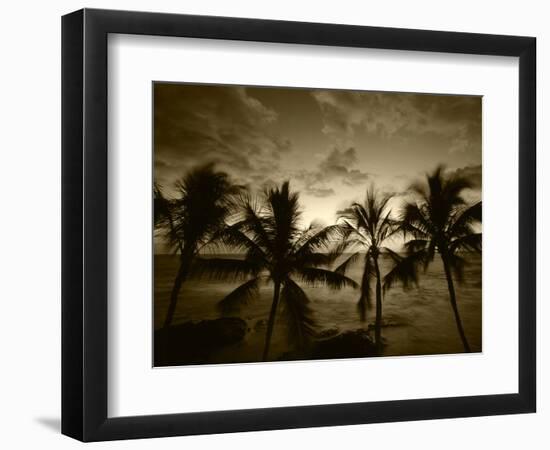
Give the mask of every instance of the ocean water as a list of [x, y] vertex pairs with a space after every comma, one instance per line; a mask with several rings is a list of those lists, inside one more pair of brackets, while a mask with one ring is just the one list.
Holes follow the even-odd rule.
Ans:
[[[420, 279], [419, 287], [404, 292], [398, 285], [386, 293], [383, 302], [383, 324], [382, 335], [385, 341], [383, 356], [462, 353], [463, 349], [449, 301], [447, 286], [441, 261], [437, 257]], [[374, 323], [375, 313], [374, 307], [367, 312], [367, 322], [361, 322], [356, 308], [359, 292], [349, 287], [335, 291], [322, 286], [310, 287], [302, 286], [310, 300], [319, 331], [328, 329], [342, 331], [364, 328]], [[265, 337], [265, 330], [273, 293], [272, 283], [261, 287], [259, 297], [249, 305], [243, 308], [239, 316], [248, 323], [248, 332], [241, 343], [221, 349], [211, 361], [260, 361]], [[463, 284], [455, 283], [458, 305], [466, 335], [472, 351], [481, 352], [482, 330], [481, 258], [477, 255], [468, 255]], [[206, 280], [197, 281], [189, 280], [182, 286], [174, 323], [220, 318], [216, 303], [240, 284]], [[170, 255], [155, 255], [154, 283], [154, 324], [156, 329], [161, 327], [168, 305], [170, 294], [178, 263], [178, 257]], [[284, 315], [279, 315], [276, 321], [270, 351], [270, 359], [274, 359], [293, 348], [288, 339]], [[348, 276], [360, 283], [363, 263], [359, 262], [348, 270]], [[391, 260], [381, 257], [381, 271], [384, 275], [389, 269]]]

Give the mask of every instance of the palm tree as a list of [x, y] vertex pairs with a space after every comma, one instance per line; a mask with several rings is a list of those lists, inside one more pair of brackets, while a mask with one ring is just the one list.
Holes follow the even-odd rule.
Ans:
[[443, 166], [439, 166], [432, 173], [427, 175], [425, 183], [416, 183], [410, 188], [416, 199], [405, 203], [401, 216], [401, 227], [405, 235], [412, 237], [405, 245], [407, 252], [405, 257], [394, 255], [397, 265], [385, 278], [385, 287], [389, 287], [398, 280], [407, 284], [416, 280], [417, 269], [423, 265], [425, 271], [437, 252], [442, 260], [449, 293], [449, 298], [457, 327], [465, 352], [471, 352], [464, 330], [458, 309], [453, 277], [460, 283], [463, 279], [463, 270], [466, 262], [461, 253], [473, 251], [481, 254], [482, 236], [475, 225], [481, 223], [482, 201], [468, 205], [462, 194], [464, 190], [472, 187], [469, 180], [461, 176], [445, 177]]
[[300, 229], [299, 224], [301, 213], [298, 201], [298, 194], [290, 191], [288, 181], [281, 186], [266, 190], [259, 202], [248, 196], [244, 196], [238, 220], [220, 233], [217, 239], [225, 245], [244, 253], [244, 259], [204, 258], [194, 266], [194, 275], [226, 280], [243, 280], [244, 282], [220, 301], [219, 305], [223, 313], [231, 313], [258, 297], [260, 284], [265, 281], [273, 284], [273, 293], [262, 358], [265, 362], [268, 358], [271, 339], [280, 302], [288, 319], [290, 338], [302, 349], [309, 337], [314, 336], [314, 321], [307, 296], [297, 281], [310, 285], [321, 283], [333, 289], [339, 289], [346, 286], [356, 287], [356, 283], [345, 275], [331, 271], [324, 267], [330, 263], [331, 255], [320, 252], [326, 249], [338, 232], [337, 226], [324, 227], [312, 226], [304, 230]]
[[155, 182], [153, 186], [153, 197], [154, 203], [153, 207], [154, 217], [154, 228], [156, 229], [162, 225], [165, 220], [169, 217], [169, 201], [164, 197], [161, 186]]
[[211, 163], [197, 168], [186, 174], [176, 185], [177, 194], [176, 198], [169, 200], [164, 197], [158, 184], [154, 188], [155, 224], [163, 229], [165, 238], [169, 244], [179, 255], [179, 266], [171, 293], [169, 305], [163, 327], [167, 327], [172, 323], [178, 302], [179, 293], [182, 285], [189, 275], [192, 266], [202, 247], [208, 243], [214, 234], [223, 227], [235, 201], [235, 196], [241, 188], [232, 184], [226, 174], [215, 170]]
[[376, 308], [375, 331], [375, 342], [377, 350], [380, 354], [382, 347], [381, 333], [382, 315], [382, 279], [379, 264], [379, 254], [392, 251], [385, 246], [398, 229], [396, 221], [391, 218], [391, 210], [387, 207], [392, 195], [382, 195], [371, 186], [368, 190], [363, 204], [353, 203], [341, 213], [339, 219], [342, 242], [339, 246], [338, 252], [353, 253], [336, 268], [336, 272], [344, 274], [348, 267], [360, 258], [364, 252], [364, 263], [358, 305], [361, 320], [365, 322], [367, 306], [372, 302], [371, 282], [375, 281]]

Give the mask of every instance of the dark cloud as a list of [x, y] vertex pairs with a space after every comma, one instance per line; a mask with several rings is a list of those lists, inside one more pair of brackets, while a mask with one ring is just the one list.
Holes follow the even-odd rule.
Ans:
[[458, 176], [467, 178], [472, 184], [472, 188], [477, 190], [481, 189], [482, 185], [482, 165], [471, 165], [449, 171], [449, 176]]
[[290, 140], [282, 138], [272, 131], [272, 126], [278, 119], [278, 113], [265, 106], [258, 100], [248, 95], [245, 88], [232, 86], [204, 86], [180, 84], [166, 84], [156, 83], [154, 90], [154, 125], [155, 163], [156, 179], [169, 184], [192, 166], [214, 161], [220, 168], [230, 171], [237, 179], [246, 180], [251, 174], [277, 170], [281, 154], [289, 152], [291, 148]]
[[319, 163], [319, 167], [318, 178], [326, 180], [331, 180], [336, 178], [340, 178], [344, 184], [351, 186], [364, 183], [369, 178], [369, 174], [358, 169], [352, 168], [353, 166], [357, 165], [358, 160], [355, 148], [351, 147], [344, 151], [334, 148], [326, 158]]
[[305, 193], [317, 197], [327, 197], [335, 194], [334, 189], [327, 187], [327, 184], [335, 181], [340, 182], [347, 186], [353, 187], [365, 183], [370, 175], [367, 173], [352, 167], [357, 165], [358, 160], [355, 148], [349, 148], [343, 152], [336, 148], [319, 162], [314, 170], [303, 170], [296, 173], [295, 178], [303, 183]]
[[317, 102], [323, 117], [323, 132], [340, 144], [350, 145], [356, 133], [365, 133], [383, 137], [389, 139], [431, 134], [443, 139], [448, 153], [465, 152], [479, 148], [481, 144], [481, 98], [464, 96], [412, 94], [399, 94], [389, 95], [385, 93], [368, 92], [328, 91], [318, 90], [311, 94]]
[[350, 170], [350, 166], [357, 164], [357, 156], [354, 148], [350, 148], [342, 152], [335, 148], [319, 165], [320, 170], [323, 171], [325, 176], [333, 177], [342, 176], [346, 176]]
[[357, 169], [352, 169], [354, 170], [349, 170], [345, 177], [342, 178], [343, 183], [349, 186], [354, 186], [365, 183], [368, 179], [370, 175]]
[[384, 186], [379, 190], [380, 194], [385, 196], [398, 198], [401, 197], [406, 197], [409, 195], [409, 191], [407, 189], [397, 190], [396, 190], [390, 186]]
[[334, 189], [330, 188], [324, 188], [306, 187], [304, 192], [309, 195], [322, 198], [331, 196], [335, 194], [335, 193]]

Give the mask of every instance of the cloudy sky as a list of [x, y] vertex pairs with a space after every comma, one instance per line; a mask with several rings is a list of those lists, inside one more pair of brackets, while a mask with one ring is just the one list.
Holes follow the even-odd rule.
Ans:
[[[336, 212], [354, 201], [361, 200], [367, 187], [373, 182], [381, 191], [400, 192], [439, 164], [444, 164], [449, 172], [458, 171], [471, 176], [476, 188], [466, 194], [473, 202], [481, 197], [481, 97], [355, 91], [199, 85], [154, 83], [154, 143], [155, 179], [169, 196], [175, 181], [193, 167], [214, 161], [218, 168], [228, 172], [236, 182], [257, 190], [266, 185], [290, 180], [291, 188], [299, 191], [305, 225], [316, 219], [326, 224], [334, 223]], [[397, 198], [392, 206], [398, 207]]]

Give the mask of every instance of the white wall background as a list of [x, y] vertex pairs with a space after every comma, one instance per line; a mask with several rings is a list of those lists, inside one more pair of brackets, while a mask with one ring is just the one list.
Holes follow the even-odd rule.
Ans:
[[101, 1], [89, 0], [84, 3], [72, 1], [39, 2], [23, 1], [5, 3], [0, 18], [1, 47], [0, 92], [0, 191], [2, 212], [0, 222], [0, 400], [0, 445], [4, 448], [72, 448], [82, 445], [59, 434], [60, 402], [60, 15], [82, 7], [149, 10], [170, 12], [312, 21], [536, 36], [538, 40], [539, 256], [538, 267], [539, 279], [539, 412], [534, 415], [512, 416], [341, 427], [148, 440], [95, 444], [95, 448], [212, 448], [298, 448], [302, 446], [331, 449], [347, 446], [414, 449], [517, 448], [544, 449], [550, 445], [550, 391], [544, 383], [550, 372], [550, 358], [547, 352], [550, 334], [545, 324], [550, 318], [550, 308], [541, 301], [549, 293], [548, 260], [543, 253], [550, 250], [550, 238], [540, 232], [549, 226], [550, 218], [543, 202], [549, 195], [550, 184], [543, 180], [544, 169], [550, 169], [550, 157], [541, 151], [550, 136], [545, 126], [544, 106], [550, 104], [547, 73], [550, 69], [550, 32], [545, 2], [525, 0], [518, 2], [465, 0], [456, 2], [394, 0], [390, 2], [314, 1], [279, 0], [275, 2], [206, 0], [200, 2], [124, 0]]

